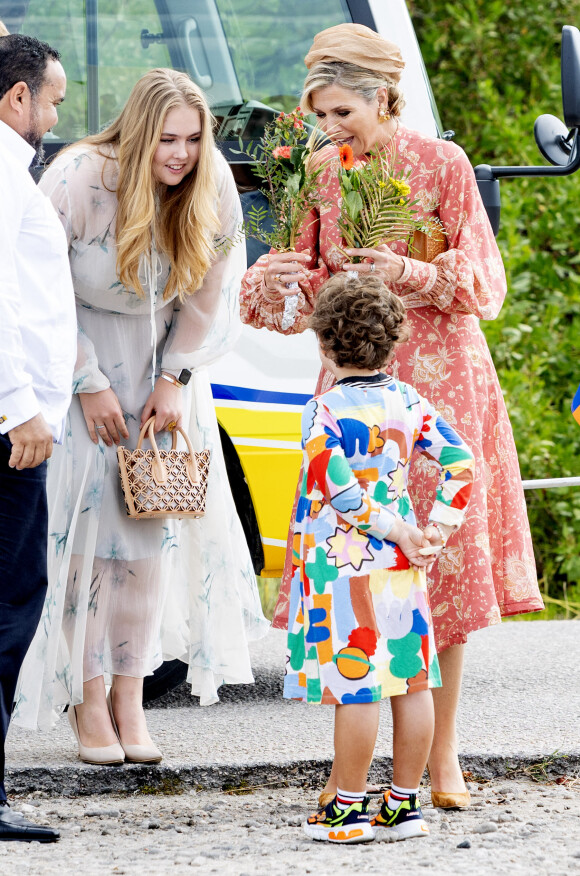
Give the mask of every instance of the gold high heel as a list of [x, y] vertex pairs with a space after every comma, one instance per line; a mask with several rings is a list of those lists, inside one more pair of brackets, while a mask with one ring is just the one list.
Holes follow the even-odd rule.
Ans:
[[318, 798], [319, 809], [324, 809], [334, 798], [336, 795], [333, 793], [329, 793], [321, 792]]
[[432, 807], [449, 810], [458, 809], [464, 809], [469, 807], [471, 803], [470, 791], [453, 793], [439, 792], [431, 790]]
[[[467, 789], [463, 792], [439, 792], [431, 789], [431, 798], [433, 807], [451, 810], [465, 809], [469, 807], [471, 803], [471, 798], [470, 793]], [[427, 771], [431, 782], [431, 777], [429, 768], [427, 765]]]

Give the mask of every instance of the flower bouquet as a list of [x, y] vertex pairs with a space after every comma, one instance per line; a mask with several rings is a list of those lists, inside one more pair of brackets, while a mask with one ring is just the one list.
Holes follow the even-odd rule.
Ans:
[[[326, 163], [311, 161], [323, 138], [319, 132], [308, 133], [302, 111], [297, 107], [292, 113], [282, 113], [272, 122], [265, 126], [263, 138], [255, 147], [252, 143], [244, 152], [254, 160], [254, 172], [262, 181], [261, 190], [268, 200], [270, 209], [254, 206], [249, 210], [244, 230], [246, 234], [282, 252], [292, 251], [304, 221], [311, 209], [321, 203], [317, 190], [317, 181]], [[298, 299], [297, 295], [286, 296], [282, 325], [283, 329], [290, 328], [295, 319]], [[298, 283], [291, 283], [286, 288], [299, 288]]]
[[[418, 229], [430, 234], [425, 224], [417, 219], [415, 206], [418, 201], [410, 199], [411, 189], [406, 178], [395, 176], [395, 155], [378, 152], [371, 153], [368, 161], [355, 164], [352, 149], [347, 143], [339, 147], [339, 178], [342, 203], [338, 224], [345, 246], [349, 248], [374, 248], [389, 241], [408, 240], [411, 253], [413, 246], [411, 238]], [[353, 257], [352, 262], [359, 263], [359, 257]]]

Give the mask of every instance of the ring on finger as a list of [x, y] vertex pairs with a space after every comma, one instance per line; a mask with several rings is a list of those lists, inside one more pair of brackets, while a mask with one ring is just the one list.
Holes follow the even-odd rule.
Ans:
[[106, 429], [106, 428], [105, 424], [101, 424], [99, 425], [95, 425], [95, 427], [97, 430]]
[[176, 421], [171, 421], [171, 422], [167, 424], [166, 429], [171, 432], [175, 429], [177, 424]]
[[376, 270], [376, 266], [374, 262], [371, 262], [370, 265], [370, 272], [374, 272]]
[[281, 282], [282, 280], [281, 274], [279, 273], [275, 275], [274, 278], [277, 282]]

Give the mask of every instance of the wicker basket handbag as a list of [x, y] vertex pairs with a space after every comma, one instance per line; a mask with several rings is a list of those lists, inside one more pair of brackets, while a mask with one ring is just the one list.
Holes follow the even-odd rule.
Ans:
[[409, 255], [412, 258], [425, 262], [431, 262], [437, 256], [444, 252], [448, 249], [448, 242], [445, 230], [441, 221], [437, 217], [433, 217], [426, 222], [427, 231], [416, 230], [413, 235], [413, 240]]
[[[202, 517], [205, 513], [205, 507], [210, 457], [210, 450], [206, 449], [198, 453], [193, 450], [189, 437], [180, 427], [172, 432], [172, 449], [167, 451], [158, 449], [153, 430], [155, 417], [151, 417], [141, 429], [136, 449], [132, 450], [120, 445], [117, 450], [120, 477], [127, 511], [130, 518], [167, 518]], [[187, 444], [187, 451], [176, 449], [178, 430]], [[147, 432], [152, 449], [142, 449], [142, 443]]]

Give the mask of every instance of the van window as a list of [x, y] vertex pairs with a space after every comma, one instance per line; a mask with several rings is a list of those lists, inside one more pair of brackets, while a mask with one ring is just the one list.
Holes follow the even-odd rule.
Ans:
[[304, 58], [312, 43], [314, 35], [325, 28], [353, 20], [343, 0], [261, 0], [218, 0], [218, 7], [236, 71], [243, 99], [259, 101], [278, 110], [287, 111], [294, 109], [301, 92], [306, 72]]
[[[323, 28], [352, 19], [344, 0], [165, 0], [0, 0], [0, 16], [10, 32], [28, 34], [48, 42], [60, 51], [68, 80], [67, 99], [59, 109], [59, 123], [47, 139], [69, 142], [101, 128], [119, 114], [135, 81], [146, 71], [155, 67], [171, 67], [187, 72], [206, 93], [219, 122], [222, 138], [255, 135], [269, 116], [253, 106], [258, 102], [278, 111], [295, 108], [306, 70], [302, 61], [316, 33]], [[252, 115], [253, 125], [238, 131], [244, 113], [238, 118], [239, 109], [250, 101], [246, 116]]]

